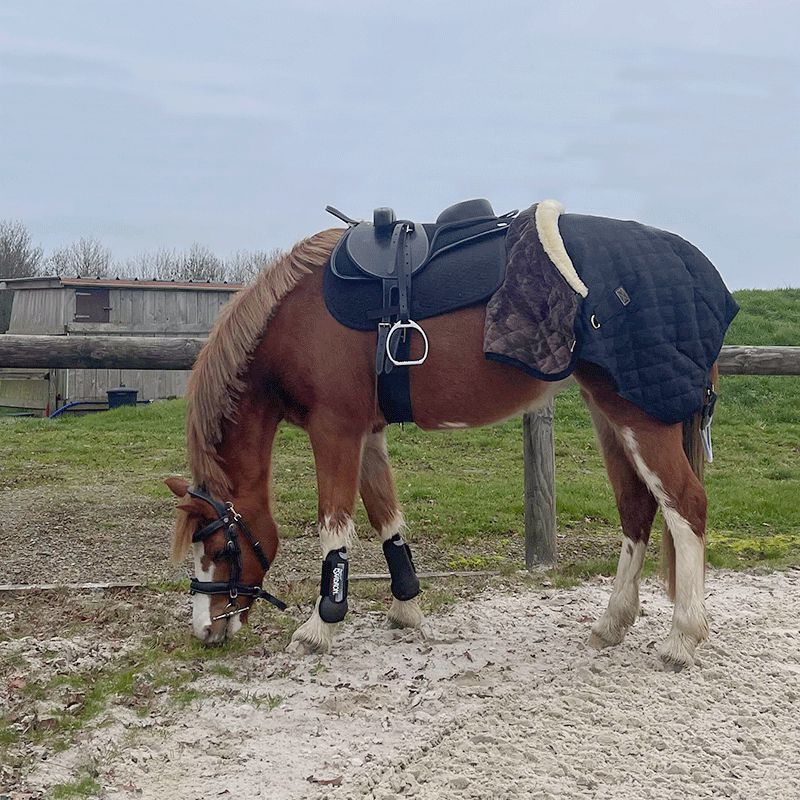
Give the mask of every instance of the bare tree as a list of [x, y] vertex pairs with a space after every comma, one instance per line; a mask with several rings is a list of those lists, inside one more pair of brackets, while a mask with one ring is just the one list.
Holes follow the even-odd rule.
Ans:
[[177, 251], [164, 248], [139, 254], [121, 263], [112, 263], [110, 250], [95, 239], [82, 238], [77, 243], [54, 250], [46, 262], [46, 267], [58, 275], [92, 275], [107, 276], [112, 272], [121, 277], [136, 278], [143, 280], [206, 281], [248, 283], [263, 269], [281, 255], [281, 250], [237, 251], [226, 259], [222, 259], [206, 246], [195, 242], [187, 251]]
[[111, 251], [94, 238], [86, 238], [82, 237], [79, 241], [53, 251], [45, 265], [57, 275], [86, 276], [108, 276], [111, 264]]
[[180, 256], [173, 250], [161, 249], [156, 251], [142, 253], [129, 260], [123, 265], [118, 268], [119, 274], [126, 277], [137, 278], [145, 280], [171, 280], [180, 279]]
[[30, 234], [23, 222], [7, 220], [0, 222], [0, 279], [6, 278], [32, 277], [37, 275], [41, 266], [43, 253], [41, 248], [33, 246]]
[[210, 249], [195, 242], [189, 250], [180, 256], [179, 277], [185, 280], [200, 280], [223, 281], [225, 277], [225, 265]]
[[142, 279], [193, 281], [224, 281], [226, 276], [225, 263], [208, 248], [195, 242], [187, 251], [180, 252], [164, 249], [141, 254], [127, 261], [120, 271], [131, 277]]
[[265, 251], [237, 251], [225, 261], [225, 271], [229, 282], [248, 283], [253, 280], [266, 265], [272, 263], [281, 255], [281, 251], [276, 248], [269, 252]]

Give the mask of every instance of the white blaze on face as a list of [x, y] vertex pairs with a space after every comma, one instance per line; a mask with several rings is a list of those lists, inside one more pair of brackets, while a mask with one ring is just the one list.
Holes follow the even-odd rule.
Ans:
[[228, 620], [226, 631], [226, 637], [229, 639], [237, 633], [242, 627], [241, 615], [237, 615], [232, 617]]
[[[197, 593], [193, 597], [193, 632], [196, 637], [204, 641], [211, 626], [211, 616], [210, 611], [211, 599], [209, 595]], [[213, 561], [209, 566], [209, 570], [203, 570], [202, 559], [204, 555], [204, 546], [202, 542], [196, 542], [192, 544], [193, 550], [195, 574], [198, 580], [210, 582], [214, 580], [214, 573], [215, 567]]]

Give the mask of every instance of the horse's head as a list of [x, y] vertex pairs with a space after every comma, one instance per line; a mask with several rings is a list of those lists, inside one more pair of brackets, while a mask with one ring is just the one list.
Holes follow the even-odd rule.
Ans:
[[172, 559], [178, 564], [184, 559], [190, 547], [193, 551], [195, 576], [191, 584], [193, 599], [193, 629], [195, 636], [206, 644], [217, 644], [232, 636], [246, 623], [250, 607], [257, 598], [266, 599], [279, 607], [285, 607], [281, 602], [262, 589], [261, 585], [277, 549], [277, 538], [274, 523], [267, 512], [247, 503], [246, 498], [217, 498], [202, 488], [193, 488], [182, 478], [170, 477], [164, 482], [180, 500], [172, 546]]

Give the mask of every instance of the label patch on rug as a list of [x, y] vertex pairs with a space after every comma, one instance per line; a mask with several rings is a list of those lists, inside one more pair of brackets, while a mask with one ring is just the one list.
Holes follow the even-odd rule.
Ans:
[[624, 288], [625, 287], [619, 286], [615, 291], [615, 293], [618, 298], [623, 306], [627, 306], [631, 301], [630, 297]]

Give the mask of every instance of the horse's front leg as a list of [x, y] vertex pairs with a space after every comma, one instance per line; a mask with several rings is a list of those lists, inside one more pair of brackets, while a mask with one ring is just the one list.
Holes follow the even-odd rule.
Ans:
[[420, 627], [423, 617], [418, 597], [420, 589], [409, 548], [402, 537], [405, 527], [404, 518], [397, 500], [394, 482], [389, 462], [384, 432], [369, 434], [364, 440], [360, 479], [360, 493], [372, 527], [380, 535], [391, 578], [392, 604], [388, 612], [388, 623], [394, 627]]
[[355, 534], [352, 512], [358, 488], [362, 447], [364, 433], [341, 430], [335, 426], [313, 419], [307, 427], [316, 463], [318, 491], [318, 530], [323, 561], [319, 596], [309, 619], [295, 631], [288, 649], [293, 653], [304, 655], [313, 652], [330, 652], [336, 625], [344, 619], [347, 609], [348, 559], [347, 549]]

